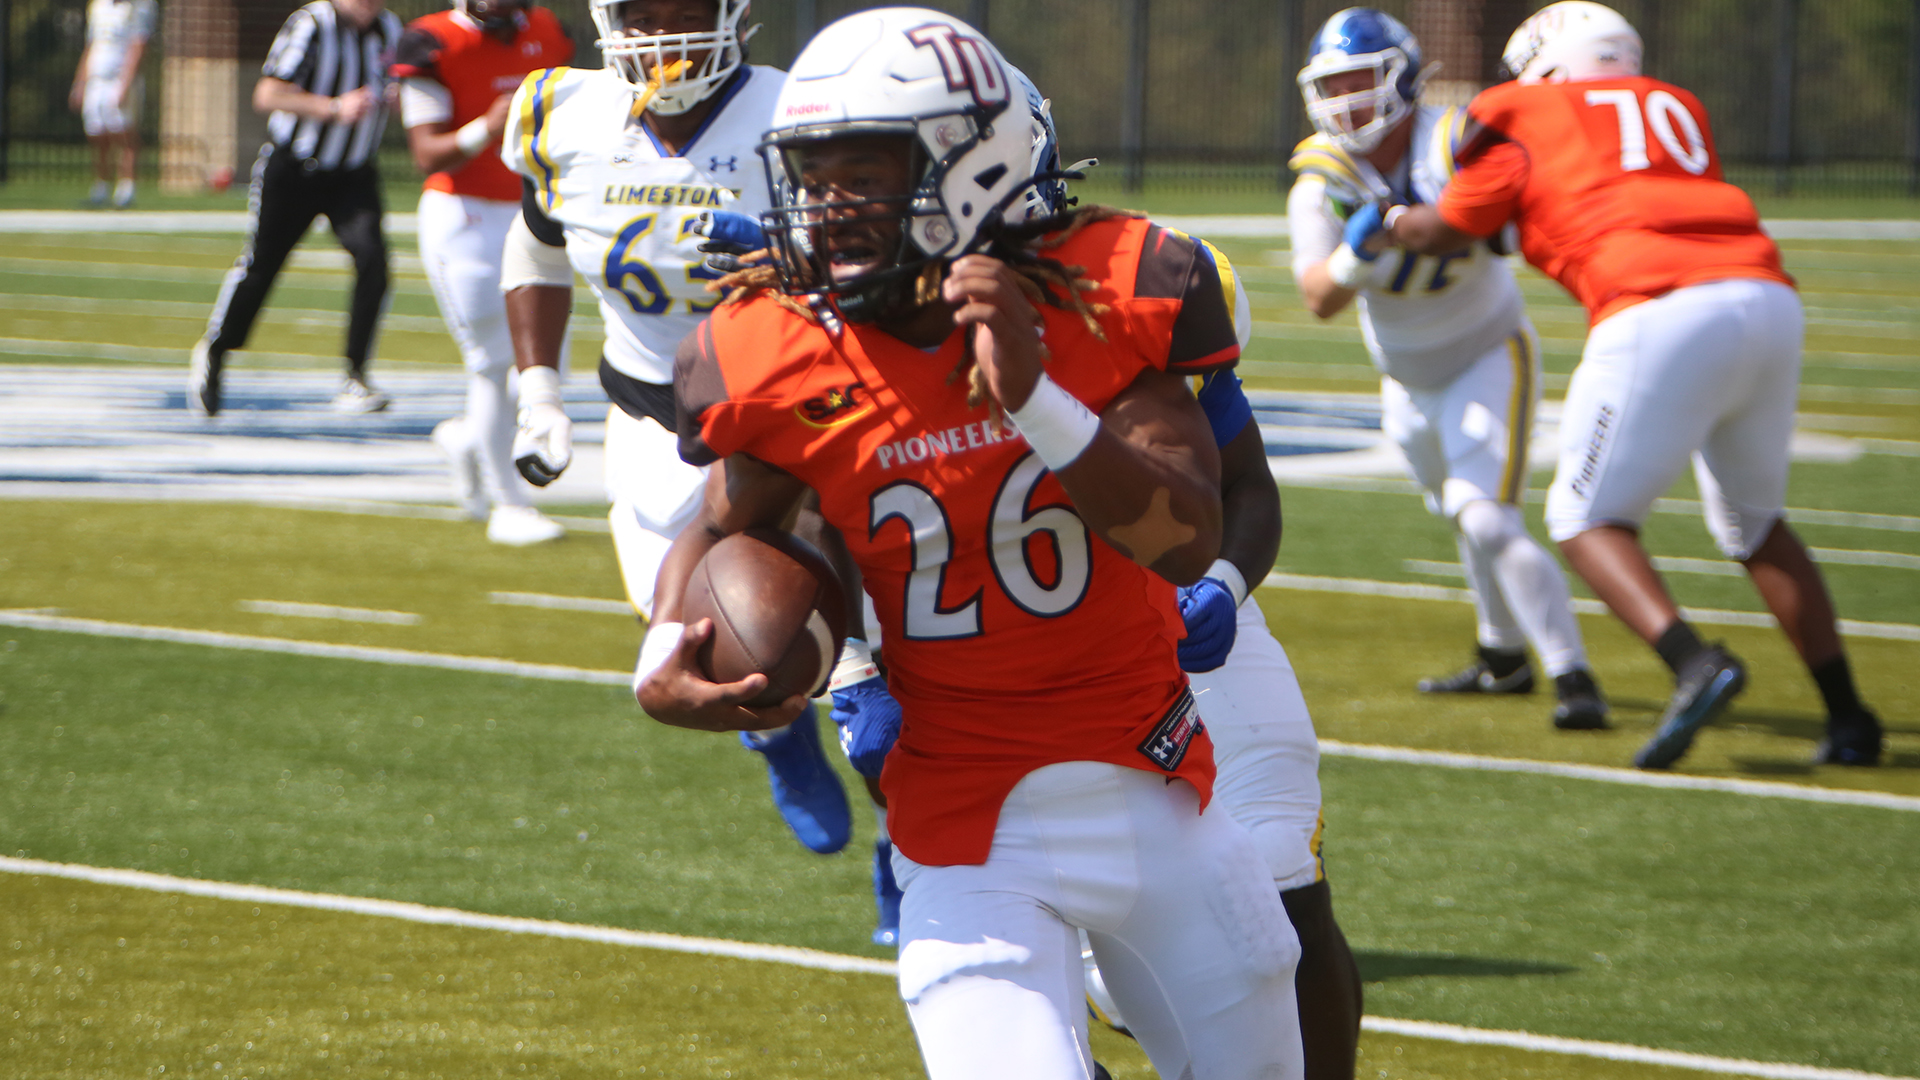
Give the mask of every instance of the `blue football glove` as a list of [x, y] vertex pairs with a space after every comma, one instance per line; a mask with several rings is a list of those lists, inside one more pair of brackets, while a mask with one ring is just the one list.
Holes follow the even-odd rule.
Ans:
[[1237, 629], [1237, 606], [1232, 590], [1218, 578], [1207, 577], [1191, 586], [1180, 588], [1178, 596], [1179, 609], [1185, 623], [1187, 635], [1178, 645], [1178, 659], [1182, 670], [1192, 673], [1213, 671], [1223, 665], [1235, 642]]
[[902, 720], [901, 707], [891, 694], [883, 678], [875, 677], [834, 690], [831, 694], [831, 718], [839, 728], [841, 745], [854, 769], [864, 777], [878, 778], [886, 756], [898, 738]]
[[1357, 258], [1364, 262], [1373, 262], [1382, 251], [1371, 251], [1367, 246], [1368, 241], [1385, 230], [1384, 218], [1385, 208], [1377, 202], [1370, 202], [1355, 210], [1346, 223], [1343, 240]]
[[730, 211], [714, 210], [702, 213], [691, 231], [706, 237], [708, 242], [700, 246], [703, 251], [726, 251], [737, 254], [764, 248], [767, 242], [759, 221], [752, 216]]

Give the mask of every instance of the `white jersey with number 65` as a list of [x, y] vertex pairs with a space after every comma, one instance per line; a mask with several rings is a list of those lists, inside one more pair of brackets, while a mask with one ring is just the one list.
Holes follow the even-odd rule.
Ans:
[[669, 155], [638, 117], [634, 90], [607, 71], [555, 68], [531, 73], [516, 92], [503, 138], [502, 161], [532, 182], [541, 209], [564, 229], [569, 263], [593, 286], [606, 324], [605, 356], [614, 368], [635, 379], [654, 384], [670, 384], [676, 347], [719, 300], [705, 286], [720, 275], [706, 266], [693, 225], [704, 211], [723, 209], [756, 217], [769, 206], [766, 173], [756, 149], [768, 127], [784, 73], [765, 66], [742, 66], [734, 80], [715, 94], [716, 106], [701, 129], [676, 155]]

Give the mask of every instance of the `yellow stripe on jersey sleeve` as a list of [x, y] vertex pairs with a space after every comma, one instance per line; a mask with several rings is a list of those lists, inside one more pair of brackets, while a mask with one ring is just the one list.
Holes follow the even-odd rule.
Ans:
[[1236, 309], [1237, 297], [1236, 276], [1230, 261], [1218, 248], [1203, 238], [1195, 238], [1212, 256], [1215, 270], [1219, 278], [1222, 292], [1230, 319]]
[[551, 89], [569, 69], [554, 68], [535, 72], [528, 75], [522, 86], [522, 102], [519, 120], [521, 157], [532, 174], [543, 209], [550, 213], [558, 206], [561, 200], [554, 186], [557, 179], [557, 171], [547, 151], [547, 122], [552, 110]]
[[1316, 134], [1304, 140], [1298, 145], [1289, 161], [1289, 166], [1297, 172], [1318, 175], [1335, 181], [1356, 191], [1366, 191], [1368, 187], [1349, 156], [1324, 136]]

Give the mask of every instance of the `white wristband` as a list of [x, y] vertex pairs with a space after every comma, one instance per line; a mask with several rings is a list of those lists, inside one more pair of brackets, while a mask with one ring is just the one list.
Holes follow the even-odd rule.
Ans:
[[1233, 563], [1225, 559], [1217, 559], [1209, 568], [1203, 576], [1216, 579], [1226, 585], [1234, 598], [1236, 607], [1243, 604], [1248, 594], [1248, 590], [1243, 574]]
[[486, 117], [481, 117], [467, 123], [456, 132], [455, 144], [463, 156], [469, 159], [479, 155], [491, 145], [494, 139], [487, 129]]
[[539, 404], [548, 404], [558, 407], [563, 407], [560, 378], [557, 369], [541, 365], [534, 365], [520, 370], [519, 406], [524, 409]]
[[1329, 278], [1338, 286], [1348, 289], [1358, 289], [1363, 285], [1373, 269], [1373, 263], [1361, 260], [1349, 245], [1343, 243], [1328, 257], [1324, 264]]
[[651, 624], [641, 644], [634, 674], [633, 689], [637, 696], [641, 684], [648, 676], [665, 664], [679, 644], [685, 633], [685, 624], [677, 622], [661, 622]]
[[1093, 441], [1100, 429], [1099, 417], [1042, 371], [1025, 405], [1009, 414], [1015, 426], [1047, 467], [1056, 471], [1073, 463]]
[[850, 638], [845, 641], [838, 661], [828, 683], [828, 690], [832, 692], [879, 677], [879, 669], [873, 660], [870, 646], [866, 641]]

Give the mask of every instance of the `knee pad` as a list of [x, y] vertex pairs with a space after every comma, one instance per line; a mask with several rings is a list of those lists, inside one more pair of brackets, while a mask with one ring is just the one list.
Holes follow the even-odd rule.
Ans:
[[1509, 544], [1527, 536], [1524, 520], [1518, 507], [1485, 499], [1478, 499], [1467, 504], [1456, 517], [1456, 525], [1470, 544], [1488, 556], [1497, 556]]

